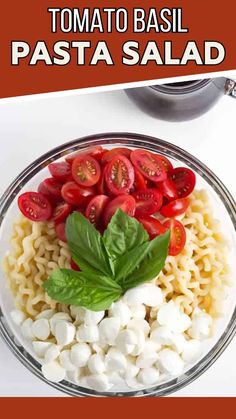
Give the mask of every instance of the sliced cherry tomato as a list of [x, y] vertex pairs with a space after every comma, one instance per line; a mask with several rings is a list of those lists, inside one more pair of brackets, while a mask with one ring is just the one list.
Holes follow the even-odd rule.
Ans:
[[55, 225], [55, 229], [58, 239], [64, 242], [67, 242], [66, 234], [65, 229], [65, 223], [63, 222], [64, 223], [60, 223]]
[[50, 203], [48, 199], [43, 195], [37, 192], [26, 192], [19, 196], [18, 201], [18, 205], [20, 210], [24, 216], [33, 221], [44, 221], [48, 220], [51, 216], [52, 212], [52, 208]]
[[108, 163], [107, 168], [105, 174], [105, 178], [108, 189], [115, 195], [123, 194], [128, 193], [134, 182], [134, 170], [132, 165], [126, 157], [121, 155], [118, 155]]
[[104, 165], [103, 171], [96, 185], [97, 192], [101, 195], [106, 195], [107, 191], [106, 183], [105, 179], [105, 175], [107, 168], [107, 164], [105, 167]]
[[96, 225], [99, 223], [101, 216], [104, 212], [104, 210], [107, 205], [109, 201], [109, 198], [105, 195], [97, 195], [96, 197], [92, 198], [87, 207], [85, 212], [85, 216], [88, 218], [91, 223]]
[[104, 153], [104, 149], [100, 146], [91, 146], [93, 147], [89, 147], [83, 150], [78, 150], [77, 152], [73, 153], [70, 155], [66, 156], [65, 160], [71, 165], [72, 165], [73, 161], [79, 156], [85, 155], [89, 155], [97, 159], [99, 161]]
[[157, 154], [156, 156], [158, 157], [161, 162], [164, 169], [167, 173], [171, 173], [173, 170], [173, 166], [169, 159], [166, 157], [162, 155]]
[[57, 180], [53, 178], [47, 178], [39, 184], [38, 188], [38, 192], [43, 194], [45, 196], [53, 203], [58, 202], [61, 200], [62, 200], [61, 193], [62, 184]]
[[130, 158], [134, 166], [142, 173], [144, 177], [150, 180], [155, 182], [159, 182], [165, 180], [167, 176], [167, 172], [164, 169], [162, 161], [158, 156], [145, 150], [135, 150], [131, 152]]
[[185, 245], [186, 241], [186, 232], [184, 227], [182, 223], [175, 219], [170, 219], [172, 220], [166, 220], [163, 225], [168, 229], [170, 229], [171, 234], [170, 238], [169, 251], [169, 255], [174, 256], [178, 255], [183, 249]]
[[138, 216], [151, 215], [155, 213], [161, 208], [163, 202], [163, 198], [161, 193], [156, 189], [152, 188], [153, 189], [149, 188], [150, 189], [146, 189], [138, 190], [132, 194], [136, 202], [136, 207], [135, 216], [140, 217]]
[[72, 175], [74, 179], [79, 185], [84, 186], [91, 186], [95, 185], [98, 181], [100, 177], [101, 173], [101, 171], [99, 163], [92, 157], [88, 155], [83, 155], [78, 157], [73, 161], [72, 168]]
[[71, 212], [72, 210], [72, 206], [69, 204], [65, 202], [60, 202], [54, 209], [52, 215], [52, 220], [56, 223], [60, 223], [64, 221]]
[[106, 226], [109, 222], [111, 218], [119, 207], [121, 209], [130, 216], [134, 216], [135, 212], [135, 209], [136, 205], [135, 200], [132, 196], [128, 195], [120, 195], [112, 200], [107, 206], [104, 213], [104, 223]]
[[130, 157], [131, 150], [127, 148], [118, 147], [113, 149], [112, 149], [103, 154], [101, 161], [102, 164], [106, 164], [112, 160], [113, 160], [115, 156], [120, 155], [122, 155], [128, 158]]
[[147, 188], [147, 184], [144, 177], [143, 176], [140, 171], [136, 168], [134, 168], [134, 172], [135, 176], [133, 187], [134, 190], [146, 189]]
[[173, 200], [178, 198], [177, 191], [176, 187], [174, 183], [171, 179], [168, 178], [162, 182], [160, 182], [157, 184], [158, 188], [164, 197], [169, 201]]
[[71, 166], [66, 162], [56, 162], [58, 163], [53, 163], [49, 164], [48, 168], [50, 172], [53, 177], [54, 178], [63, 183], [67, 181], [70, 178], [71, 174]]
[[61, 193], [63, 198], [68, 204], [78, 206], [84, 205], [88, 204], [88, 202], [95, 194], [95, 189], [91, 187], [83, 188], [73, 181], [64, 184], [62, 188]]
[[195, 186], [196, 182], [196, 177], [194, 172], [190, 169], [183, 167], [178, 167], [173, 170], [171, 174], [171, 178], [175, 185], [177, 189], [178, 197], [180, 198], [184, 198], [188, 196], [193, 190]]
[[161, 215], [162, 215], [165, 217], [171, 218], [182, 214], [185, 213], [189, 205], [189, 201], [188, 198], [181, 198], [172, 201], [162, 207], [160, 211]]
[[74, 262], [73, 258], [71, 258], [70, 263], [71, 269], [76, 271], [80, 271], [80, 269], [78, 265]]
[[138, 220], [143, 226], [148, 233], [151, 240], [160, 235], [165, 233], [167, 229], [163, 225], [162, 223], [155, 218], [150, 216], [145, 216], [143, 217], [137, 217]]

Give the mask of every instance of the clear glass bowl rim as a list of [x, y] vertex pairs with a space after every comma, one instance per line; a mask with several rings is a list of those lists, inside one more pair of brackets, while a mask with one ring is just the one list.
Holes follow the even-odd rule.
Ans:
[[[168, 153], [169, 156], [175, 159], [180, 160], [191, 168], [207, 181], [217, 194], [223, 203], [231, 219], [235, 232], [236, 230], [236, 204], [230, 193], [224, 185], [210, 169], [189, 153], [177, 146], [161, 139], [141, 134], [117, 132], [107, 133], [95, 134], [70, 141], [57, 147], [46, 153], [36, 160], [22, 171], [10, 185], [0, 199], [0, 226], [1, 226], [4, 216], [15, 197], [26, 183], [43, 168], [53, 161], [58, 159], [79, 149], [83, 149], [87, 147], [99, 145], [114, 145], [131, 146], [137, 148], [145, 148], [155, 152], [163, 154]], [[195, 365], [181, 376], [159, 385], [148, 389], [125, 392], [98, 392], [80, 387], [67, 381], [63, 381], [59, 383], [54, 383], [50, 382], [44, 378], [41, 372], [39, 363], [22, 347], [17, 344], [12, 336], [11, 332], [6, 325], [4, 317], [0, 306], [0, 333], [9, 348], [23, 365], [35, 375], [48, 384], [58, 390], [73, 396], [100, 397], [141, 397], [145, 396], [150, 397], [164, 396], [179, 390], [193, 381], [209, 368], [213, 364], [226, 348], [236, 333], [236, 306], [227, 327], [213, 348]]]

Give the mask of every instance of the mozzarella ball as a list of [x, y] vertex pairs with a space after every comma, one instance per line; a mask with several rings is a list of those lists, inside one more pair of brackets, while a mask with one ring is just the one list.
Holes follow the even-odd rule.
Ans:
[[157, 383], [159, 379], [159, 374], [160, 376], [158, 369], [153, 367], [149, 367], [151, 368], [145, 368], [141, 370], [140, 371], [138, 375], [138, 380], [142, 383], [146, 385], [153, 385]]
[[188, 332], [188, 333], [192, 338], [200, 340], [208, 338], [210, 336], [212, 323], [212, 318], [207, 313], [201, 312], [199, 312], [193, 315], [192, 324]]
[[114, 345], [116, 339], [120, 329], [120, 322], [117, 318], [113, 317], [109, 317], [111, 318], [106, 318], [101, 321], [98, 326], [99, 330], [99, 334], [101, 343], [112, 345]]
[[187, 363], [191, 363], [195, 361], [199, 356], [201, 352], [201, 345], [199, 341], [194, 339], [190, 339], [192, 340], [186, 341], [185, 347], [182, 353], [182, 359]]
[[55, 329], [57, 322], [61, 321], [62, 320], [68, 321], [68, 322], [72, 321], [72, 320], [69, 314], [67, 313], [62, 312], [58, 312], [52, 316], [49, 321], [52, 334], [54, 335], [55, 333]]
[[172, 336], [172, 342], [170, 346], [178, 353], [182, 353], [185, 348], [187, 342], [183, 334], [177, 334], [173, 333]]
[[137, 358], [136, 363], [137, 367], [142, 368], [148, 368], [152, 366], [157, 361], [159, 357], [157, 353], [154, 351], [148, 350], [144, 350]]
[[144, 319], [146, 315], [146, 309], [144, 304], [135, 304], [130, 306], [131, 318], [134, 319]]
[[103, 318], [105, 314], [105, 312], [103, 311], [99, 311], [97, 312], [89, 310], [86, 309], [85, 312], [84, 317], [84, 321], [85, 325], [91, 325], [98, 324]]
[[40, 319], [44, 318], [48, 320], [55, 314], [55, 310], [51, 309], [46, 309], [48, 310], [45, 310], [39, 313], [36, 317], [36, 319]]
[[125, 371], [127, 367], [127, 362], [126, 358], [118, 349], [114, 348], [110, 348], [106, 356], [105, 357], [105, 363], [108, 370], [115, 371]]
[[85, 312], [86, 314], [86, 309], [82, 307], [71, 305], [70, 308], [70, 312], [72, 317], [76, 320], [78, 324], [84, 322]]
[[44, 341], [45, 340], [48, 338], [51, 332], [50, 329], [49, 321], [45, 318], [40, 318], [42, 319], [35, 320], [32, 325], [32, 329], [33, 333], [37, 339]]
[[21, 325], [21, 330], [24, 337], [29, 340], [33, 341], [35, 338], [35, 336], [32, 329], [33, 322], [31, 318], [27, 318], [26, 321], [25, 319]]
[[172, 333], [170, 329], [166, 326], [161, 326], [154, 328], [151, 332], [150, 337], [151, 341], [155, 342], [161, 345], [171, 345], [172, 343]]
[[127, 366], [126, 370], [124, 374], [124, 378], [127, 379], [133, 378], [137, 376], [140, 370], [138, 366], [133, 362], [132, 362], [129, 360], [127, 360]]
[[69, 350], [64, 350], [60, 353], [59, 357], [59, 361], [61, 366], [67, 371], [74, 371], [76, 369], [75, 365], [72, 364], [70, 355], [71, 351]]
[[85, 343], [77, 343], [71, 347], [71, 361], [75, 366], [79, 367], [83, 367], [86, 365], [91, 354], [91, 350], [89, 345]]
[[62, 381], [65, 377], [66, 373], [64, 368], [61, 367], [57, 361], [52, 361], [52, 362], [45, 364], [42, 367], [42, 372], [45, 378], [50, 381], [54, 382], [58, 382]]
[[116, 339], [116, 347], [125, 355], [129, 354], [130, 353], [134, 350], [134, 348], [137, 343], [137, 336], [135, 332], [136, 331], [125, 329], [127, 330], [124, 330], [120, 331]]
[[10, 315], [13, 321], [16, 325], [20, 326], [26, 318], [26, 316], [24, 312], [20, 310], [15, 309], [10, 312]]
[[68, 322], [69, 321], [60, 320], [62, 321], [58, 321], [55, 326], [55, 337], [59, 345], [65, 346], [73, 342], [75, 335], [76, 330], [74, 325], [73, 324]]
[[176, 352], [170, 349], [163, 349], [158, 353], [159, 357], [159, 361], [158, 362], [161, 368], [166, 372], [174, 376], [176, 375], [180, 375], [182, 373], [184, 366], [183, 360], [181, 358]]
[[118, 318], [121, 326], [126, 326], [128, 323], [131, 317], [131, 314], [130, 309], [127, 304], [120, 300], [120, 301], [113, 303], [112, 304], [109, 310], [109, 316], [111, 317]]
[[35, 354], [41, 358], [43, 358], [44, 357], [46, 352], [52, 344], [49, 342], [33, 341], [32, 344]]
[[94, 374], [100, 374], [104, 372], [106, 368], [105, 365], [104, 358], [102, 355], [98, 354], [92, 354], [88, 361], [88, 367], [91, 373]]
[[53, 361], [59, 357], [60, 353], [60, 346], [53, 343], [52, 343], [48, 349], [46, 351], [44, 357], [44, 359], [46, 363], [51, 363], [49, 362]]
[[85, 324], [80, 325], [78, 329], [76, 334], [76, 338], [78, 342], [86, 342], [91, 343], [100, 341], [99, 340], [99, 332], [98, 327], [95, 323], [90, 325], [89, 326]]
[[76, 367], [74, 368], [76, 369], [69, 371], [67, 371], [67, 377], [69, 381], [71, 381], [76, 384], [80, 384], [80, 379], [79, 381], [81, 374], [81, 369]]
[[136, 338], [136, 343], [134, 347], [134, 348], [130, 354], [134, 356], [138, 356], [143, 350], [145, 346], [145, 335], [143, 331], [142, 330], [134, 329], [132, 330], [135, 332]]
[[104, 374], [95, 374], [93, 375], [87, 376], [85, 379], [86, 384], [87, 382], [87, 386], [97, 391], [104, 392], [102, 391], [107, 391], [110, 389], [111, 385], [109, 382], [108, 377]]
[[163, 300], [163, 295], [161, 290], [159, 287], [152, 283], [147, 283], [138, 286], [127, 291], [124, 296], [124, 300], [128, 305], [143, 304], [152, 307], [160, 306], [162, 304]]
[[127, 329], [138, 330], [143, 332], [146, 337], [148, 336], [150, 329], [149, 323], [146, 320], [142, 319], [131, 319], [127, 325]]

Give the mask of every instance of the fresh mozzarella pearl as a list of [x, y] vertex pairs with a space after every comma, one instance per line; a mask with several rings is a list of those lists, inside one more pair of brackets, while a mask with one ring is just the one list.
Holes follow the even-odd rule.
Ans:
[[137, 376], [140, 370], [137, 365], [133, 364], [135, 363], [128, 360], [127, 367], [126, 372], [125, 370], [124, 378], [127, 379], [133, 378]]
[[154, 284], [150, 283], [146, 284], [143, 284], [137, 287], [131, 289], [126, 292], [124, 296], [124, 301], [129, 305], [140, 304], [144, 304], [148, 306], [153, 307], [159, 306], [162, 304], [163, 300], [163, 296], [162, 292], [160, 288]]
[[109, 317], [111, 318], [106, 318], [101, 321], [98, 326], [99, 330], [100, 339], [101, 343], [109, 344], [110, 345], [114, 345], [116, 339], [120, 329], [120, 320], [114, 317]]
[[138, 356], [143, 350], [145, 346], [145, 335], [143, 331], [142, 330], [134, 329], [133, 329], [135, 333], [136, 337], [136, 343], [133, 350], [132, 349], [131, 355], [136, 356]]
[[144, 319], [146, 315], [146, 310], [145, 305], [141, 304], [130, 305], [131, 318], [138, 319]]
[[60, 365], [67, 371], [74, 371], [76, 369], [75, 365], [72, 364], [70, 356], [70, 350], [64, 350], [60, 353], [59, 357]]
[[106, 368], [105, 366], [104, 357], [99, 354], [94, 354], [89, 358], [88, 363], [88, 367], [91, 373], [94, 374], [100, 374], [104, 372]]
[[38, 357], [42, 358], [44, 357], [46, 352], [52, 344], [49, 342], [33, 341], [32, 344], [34, 350], [37, 356], [40, 356]]
[[41, 319], [35, 320], [32, 325], [32, 329], [33, 333], [37, 339], [45, 341], [49, 336], [50, 334], [50, 327], [48, 319], [42, 318]]
[[83, 367], [86, 365], [91, 354], [91, 350], [89, 345], [85, 343], [80, 343], [73, 345], [71, 349], [71, 361], [75, 366], [79, 367]]
[[161, 326], [162, 325], [167, 326], [170, 330], [176, 333], [181, 333], [188, 329], [191, 325], [191, 321], [190, 317], [185, 314], [181, 312], [177, 305], [172, 301], [169, 302], [162, 305], [157, 313], [157, 320]]
[[167, 372], [172, 375], [179, 375], [182, 373], [184, 365], [183, 361], [178, 354], [174, 351], [170, 349], [163, 349], [158, 353], [159, 357], [159, 361], [158, 362], [161, 367], [166, 372]]
[[76, 368], [72, 371], [67, 371], [67, 376], [68, 380], [72, 381], [74, 383], [79, 384], [80, 382], [81, 370], [80, 368]]
[[192, 338], [201, 340], [209, 337], [210, 335], [212, 323], [212, 319], [207, 313], [201, 312], [197, 312], [199, 313], [194, 314], [191, 327], [188, 331], [188, 333]]
[[161, 345], [171, 345], [172, 343], [172, 333], [170, 329], [168, 327], [164, 326], [160, 326], [155, 328], [151, 331], [150, 337], [151, 341], [155, 342]]
[[175, 331], [178, 333], [182, 333], [186, 331], [191, 325], [192, 322], [191, 319], [187, 314], [180, 312], [178, 326], [177, 326]]
[[201, 345], [199, 341], [194, 339], [190, 339], [192, 340], [186, 341], [185, 347], [182, 353], [182, 359], [187, 363], [191, 363], [193, 362], [199, 357], [200, 353]]
[[55, 326], [55, 337], [59, 345], [65, 346], [73, 342], [75, 335], [76, 330], [74, 325], [64, 320], [60, 320], [62, 321], [58, 321]]
[[106, 351], [107, 351], [109, 346], [105, 344], [106, 345], [99, 343], [101, 342], [96, 342], [98, 343], [92, 343], [91, 346], [92, 350], [99, 354], [103, 355], [105, 352]]
[[125, 355], [129, 354], [130, 353], [134, 350], [134, 348], [137, 343], [137, 337], [135, 333], [135, 331], [126, 329], [127, 330], [122, 330], [118, 335], [116, 341], [116, 347]]
[[39, 313], [36, 317], [36, 319], [40, 319], [44, 318], [49, 320], [55, 313], [55, 310], [51, 309], [46, 309], [48, 310], [45, 310]]
[[85, 324], [80, 325], [78, 329], [76, 334], [76, 338], [78, 342], [86, 342], [91, 343], [100, 341], [99, 340], [99, 332], [98, 327], [95, 323], [90, 325], [89, 326]]
[[108, 370], [117, 371], [125, 371], [127, 367], [127, 362], [126, 358], [119, 350], [114, 348], [110, 348], [105, 358], [105, 362]]
[[52, 361], [52, 362], [45, 364], [42, 367], [42, 372], [45, 378], [50, 381], [54, 382], [58, 382], [62, 381], [65, 377], [66, 373], [64, 368], [61, 367], [57, 361]]
[[136, 364], [139, 368], [148, 368], [152, 366], [158, 359], [159, 358], [158, 354], [154, 351], [148, 350], [147, 350], [143, 352], [137, 357]]
[[126, 304], [122, 301], [117, 301], [119, 302], [112, 303], [112, 304], [109, 310], [109, 316], [111, 317], [118, 318], [120, 322], [121, 326], [126, 326], [128, 323], [131, 317], [131, 313], [129, 308], [127, 304]]
[[127, 386], [132, 389], [138, 390], [143, 388], [143, 384], [141, 384], [141, 383], [137, 381], [136, 377], [131, 377], [133, 378], [127, 378], [126, 381]]
[[44, 357], [44, 359], [46, 363], [50, 363], [52, 361], [56, 360], [60, 354], [60, 346], [55, 344], [51, 344], [49, 348], [46, 351]]
[[61, 312], [57, 312], [57, 313], [53, 315], [49, 321], [51, 330], [53, 335], [55, 334], [55, 329], [57, 322], [63, 320], [71, 322], [69, 321], [73, 321], [72, 320], [68, 313]]
[[26, 318], [28, 319], [24, 320], [21, 326], [21, 330], [24, 337], [29, 340], [34, 340], [35, 338], [35, 336], [32, 330], [32, 328], [33, 322], [31, 318]]
[[141, 330], [144, 334], [147, 337], [149, 333], [150, 329], [150, 327], [147, 321], [143, 319], [131, 319], [127, 325], [127, 329], [137, 330]]
[[97, 391], [107, 391], [111, 387], [111, 383], [110, 385], [108, 378], [105, 374], [95, 374], [86, 377], [86, 382], [88, 386], [89, 387]]
[[151, 351], [158, 352], [162, 347], [163, 346], [150, 339], [148, 339], [145, 341], [145, 345], [143, 351], [143, 352], [147, 351]]
[[126, 304], [131, 305], [143, 304], [144, 303], [143, 298], [143, 291], [141, 287], [142, 286], [137, 286], [128, 290], [124, 295], [123, 299]]
[[70, 308], [70, 312], [72, 317], [77, 320], [78, 324], [80, 322], [82, 323], [84, 320], [86, 309], [82, 307], [71, 305]]
[[91, 325], [98, 324], [103, 318], [105, 314], [105, 312], [104, 311], [100, 311], [96, 312], [89, 310], [85, 310], [84, 321], [85, 324], [87, 325]]
[[159, 374], [160, 376], [158, 369], [154, 368], [155, 367], [152, 367], [148, 368], [141, 369], [138, 375], [138, 380], [142, 383], [146, 385], [152, 385], [158, 382], [159, 378]]
[[179, 354], [182, 353], [185, 348], [187, 342], [183, 334], [174, 334], [173, 332], [172, 337], [172, 341], [171, 345], [175, 351], [179, 353]]
[[26, 318], [26, 317], [25, 313], [20, 310], [15, 309], [10, 312], [10, 315], [13, 321], [16, 325], [20, 326]]
[[117, 387], [122, 388], [124, 387], [125, 383], [124, 379], [121, 376], [119, 372], [115, 371], [108, 371], [106, 374], [108, 378], [110, 384]]

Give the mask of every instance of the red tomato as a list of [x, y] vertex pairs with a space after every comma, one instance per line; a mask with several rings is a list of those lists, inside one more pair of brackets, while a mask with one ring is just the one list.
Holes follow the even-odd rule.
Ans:
[[80, 271], [80, 269], [78, 265], [74, 262], [73, 258], [71, 258], [70, 263], [71, 269], [76, 271]]
[[179, 168], [175, 168], [171, 174], [171, 178], [175, 185], [177, 189], [178, 197], [180, 198], [184, 198], [188, 196], [193, 190], [195, 186], [196, 182], [196, 178], [195, 173], [191, 170], [187, 168], [183, 167], [177, 167]]
[[66, 234], [65, 229], [65, 223], [63, 222], [55, 225], [55, 229], [58, 239], [64, 242], [67, 242]]
[[161, 207], [163, 202], [163, 198], [161, 193], [156, 189], [152, 189], [150, 188], [151, 189], [146, 189], [138, 190], [132, 194], [136, 202], [136, 207], [135, 216], [140, 217], [138, 216], [151, 215], [157, 212]]
[[96, 185], [96, 188], [99, 194], [102, 195], [106, 194], [107, 192], [105, 177], [105, 175], [107, 168], [107, 164], [103, 169], [103, 171]]
[[101, 171], [99, 163], [92, 157], [88, 155], [81, 155], [74, 160], [72, 164], [72, 175], [74, 179], [79, 185], [84, 186], [91, 186], [95, 185], [98, 181], [100, 177], [101, 173]]
[[182, 223], [177, 220], [173, 219], [169, 220], [166, 220], [163, 225], [168, 229], [170, 229], [171, 234], [170, 237], [169, 251], [169, 255], [174, 256], [178, 255], [183, 249], [185, 245], [186, 241], [186, 232], [184, 227]]
[[62, 184], [57, 180], [53, 178], [47, 178], [39, 184], [38, 188], [38, 192], [42, 194], [48, 198], [52, 203], [58, 202], [62, 199], [61, 194], [61, 192]]
[[160, 159], [161, 162], [164, 169], [167, 173], [171, 173], [173, 170], [173, 166], [169, 159], [166, 157], [162, 155], [157, 154], [156, 156]]
[[78, 150], [77, 152], [73, 153], [72, 154], [65, 157], [65, 160], [71, 165], [75, 159], [76, 158], [79, 156], [84, 155], [89, 155], [99, 160], [101, 160], [100, 159], [104, 153], [104, 149], [100, 146], [91, 146], [93, 147], [89, 147], [83, 150]]
[[62, 188], [61, 193], [63, 198], [68, 204], [78, 206], [87, 204], [90, 199], [95, 195], [95, 190], [91, 187], [83, 188], [79, 186], [76, 182], [72, 181], [64, 184]]
[[60, 223], [64, 221], [71, 212], [72, 210], [72, 206], [69, 204], [65, 202], [60, 202], [54, 209], [52, 215], [52, 220], [56, 223]]
[[112, 149], [103, 154], [101, 161], [102, 164], [106, 164], [112, 160], [115, 156], [120, 155], [124, 156], [128, 158], [130, 157], [131, 150], [127, 148], [126, 148], [119, 147]]
[[134, 166], [142, 173], [144, 177], [150, 180], [155, 182], [159, 182], [165, 180], [167, 176], [167, 172], [164, 170], [162, 160], [156, 155], [145, 150], [135, 150], [131, 152], [130, 158]]
[[145, 189], [147, 188], [147, 185], [145, 180], [143, 176], [140, 171], [136, 168], [134, 168], [135, 179], [134, 181], [133, 188], [134, 190]]
[[134, 182], [134, 170], [132, 165], [126, 157], [121, 155], [118, 155], [108, 163], [107, 168], [105, 174], [105, 178], [108, 189], [109, 188], [110, 192], [114, 194], [114, 195], [118, 195], [128, 193]]
[[29, 219], [33, 221], [44, 221], [48, 220], [51, 216], [52, 212], [52, 208], [50, 203], [48, 199], [43, 195], [37, 192], [28, 192], [21, 194], [18, 198], [18, 206], [23, 215]]
[[104, 213], [104, 223], [106, 226], [109, 222], [111, 218], [115, 213], [118, 208], [120, 208], [126, 213], [130, 216], [134, 216], [135, 210], [136, 205], [135, 200], [132, 196], [128, 195], [120, 195], [112, 200], [107, 206]]
[[165, 233], [167, 229], [163, 226], [163, 224], [155, 218], [150, 216], [142, 216], [144, 217], [139, 217], [137, 218], [139, 222], [140, 222], [148, 233], [151, 240], [160, 235]]
[[171, 179], [167, 178], [165, 181], [161, 182], [158, 183], [158, 188], [162, 194], [165, 198], [170, 201], [175, 199], [178, 198], [177, 191], [176, 187], [174, 183]]
[[63, 183], [67, 181], [70, 178], [71, 174], [71, 166], [66, 162], [56, 162], [58, 163], [53, 163], [49, 164], [48, 168], [50, 172], [53, 177], [54, 178]]
[[105, 195], [97, 195], [96, 197], [92, 198], [87, 207], [85, 212], [85, 216], [88, 218], [91, 223], [97, 225], [100, 219], [102, 214], [103, 214], [104, 210], [107, 205], [109, 201], [109, 198]]
[[185, 213], [189, 205], [189, 201], [188, 198], [184, 198], [180, 199], [177, 199], [170, 202], [162, 207], [160, 211], [161, 215], [162, 215], [165, 217], [171, 218], [182, 214]]

